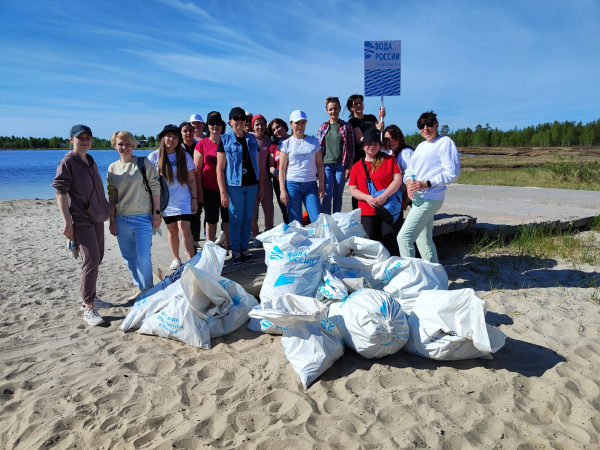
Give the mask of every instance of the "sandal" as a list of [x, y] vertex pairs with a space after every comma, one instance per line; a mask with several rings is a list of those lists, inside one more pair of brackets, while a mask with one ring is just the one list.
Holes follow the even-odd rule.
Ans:
[[174, 270], [178, 269], [181, 265], [181, 260], [179, 259], [174, 259], [169, 267], [169, 269]]

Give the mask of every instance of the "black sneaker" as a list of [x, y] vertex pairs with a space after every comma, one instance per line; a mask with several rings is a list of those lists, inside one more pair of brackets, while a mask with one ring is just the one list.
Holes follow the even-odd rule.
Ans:
[[251, 262], [255, 260], [248, 250], [245, 250], [241, 252], [241, 257], [244, 263], [245, 262]]
[[244, 261], [241, 253], [239, 252], [234, 252], [236, 251], [232, 252], [232, 258], [233, 264], [238, 265], [242, 264]]

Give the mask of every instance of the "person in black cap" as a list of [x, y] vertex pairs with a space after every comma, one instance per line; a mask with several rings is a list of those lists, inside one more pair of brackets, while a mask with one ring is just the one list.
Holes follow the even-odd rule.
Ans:
[[246, 113], [241, 107], [231, 109], [229, 116], [229, 121], [232, 131], [223, 135], [217, 149], [217, 179], [220, 193], [221, 205], [229, 209], [229, 234], [232, 251], [232, 258], [234, 265], [252, 261], [253, 257], [248, 250], [252, 220], [256, 198], [259, 193], [259, 183], [258, 144], [253, 134], [245, 132], [246, 120]]
[[195, 167], [193, 160], [181, 145], [182, 137], [178, 126], [170, 124], [165, 126], [159, 135], [160, 143], [159, 149], [151, 153], [148, 158], [155, 166], [159, 174], [167, 183], [169, 191], [169, 199], [167, 207], [163, 212], [163, 218], [167, 226], [169, 244], [173, 257], [170, 269], [175, 270], [182, 264], [179, 255], [179, 232], [182, 236], [184, 250], [189, 261], [194, 255], [194, 241], [191, 230], [191, 223], [198, 208], [198, 199], [196, 186]]
[[222, 234], [226, 249], [230, 249], [228, 226], [229, 220], [229, 213], [228, 209], [222, 206], [221, 202], [217, 177], [217, 148], [226, 125], [222, 119], [220, 113], [216, 111], [210, 111], [207, 116], [207, 123], [208, 137], [197, 143], [194, 154], [194, 162], [196, 166], [196, 177], [199, 196], [202, 200], [205, 210], [205, 227], [208, 241], [216, 242], [216, 236], [217, 226], [220, 216], [222, 223]]
[[[386, 223], [375, 210], [375, 206], [383, 206], [387, 200], [401, 188], [402, 182], [401, 171], [394, 157], [381, 151], [380, 132], [374, 126], [365, 130], [363, 137], [363, 147], [365, 151], [365, 156], [353, 166], [350, 174], [349, 189], [352, 196], [358, 200], [358, 205], [361, 210], [361, 223], [370, 239], [379, 241], [385, 246], [392, 256], [399, 256], [398, 244], [396, 238], [402, 225], [402, 213], [393, 224]], [[366, 170], [377, 191], [386, 189], [381, 195], [375, 197], [369, 193]]]
[[104, 256], [104, 222], [108, 219], [110, 211], [108, 202], [105, 198], [103, 184], [94, 159], [87, 153], [92, 143], [92, 130], [86, 125], [74, 125], [71, 130], [70, 136], [72, 151], [68, 152], [58, 165], [55, 178], [52, 185], [56, 190], [58, 208], [64, 222], [63, 233], [79, 251], [82, 258], [82, 266], [80, 287], [84, 311], [83, 319], [90, 325], [99, 325], [105, 321], [98, 312], [99, 308], [113, 306], [109, 303], [103, 302], [97, 297], [96, 286], [99, 266]]

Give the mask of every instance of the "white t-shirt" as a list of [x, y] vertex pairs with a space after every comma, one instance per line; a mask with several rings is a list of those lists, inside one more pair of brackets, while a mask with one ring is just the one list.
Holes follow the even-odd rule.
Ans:
[[[177, 181], [176, 152], [172, 154], [167, 154], [172, 168], [174, 179], [174, 183], [168, 183], [169, 193], [169, 200], [168, 205], [162, 215], [166, 217], [187, 214], [191, 214], [191, 193], [188, 185], [180, 185]], [[148, 156], [149, 161], [155, 166], [158, 172], [158, 168], [159, 150], [156, 150]], [[182, 152], [185, 156], [188, 171], [196, 169], [192, 159], [187, 152]]]
[[318, 177], [315, 156], [316, 152], [321, 150], [321, 146], [316, 138], [312, 136], [306, 136], [303, 140], [292, 136], [284, 141], [281, 146], [280, 151], [288, 154], [288, 163], [287, 167], [286, 180], [296, 182], [308, 182], [317, 181]]

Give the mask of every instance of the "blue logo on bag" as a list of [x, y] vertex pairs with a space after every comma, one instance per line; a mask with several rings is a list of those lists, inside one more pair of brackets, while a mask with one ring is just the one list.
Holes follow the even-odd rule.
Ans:
[[295, 280], [295, 276], [290, 274], [283, 274], [278, 277], [278, 278], [274, 284], [274, 287], [289, 285], [289, 284], [293, 284]]
[[381, 306], [380, 309], [381, 314], [386, 318], [388, 317], [388, 314], [387, 305], [384, 301]]
[[283, 259], [284, 255], [283, 251], [277, 246], [274, 246], [271, 251], [270, 259], [274, 260], [277, 259]]

